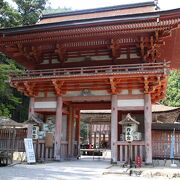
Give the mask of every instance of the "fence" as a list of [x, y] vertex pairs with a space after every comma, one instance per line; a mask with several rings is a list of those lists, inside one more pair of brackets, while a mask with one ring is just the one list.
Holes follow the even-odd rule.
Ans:
[[145, 159], [145, 152], [144, 152], [145, 150], [144, 145], [145, 147], [144, 141], [135, 142], [135, 141], [131, 143], [131, 147], [128, 142], [123, 142], [119, 141], [117, 142], [118, 150], [118, 161], [121, 162], [127, 162], [129, 158], [130, 155], [132, 161], [135, 161], [135, 158], [138, 156], [140, 156], [144, 162]]
[[14, 151], [23, 152], [24, 150], [24, 139], [27, 135], [27, 129], [21, 129], [17, 128], [19, 129], [11, 128], [2, 128], [4, 129], [0, 129], [0, 150], [3, 151], [9, 151], [7, 152]]
[[[152, 133], [152, 150], [153, 158], [169, 159], [170, 157], [171, 142], [171, 138], [173, 133], [172, 131], [157, 130], [153, 130]], [[175, 138], [174, 155], [175, 159], [180, 159], [180, 133], [178, 130], [175, 134]]]

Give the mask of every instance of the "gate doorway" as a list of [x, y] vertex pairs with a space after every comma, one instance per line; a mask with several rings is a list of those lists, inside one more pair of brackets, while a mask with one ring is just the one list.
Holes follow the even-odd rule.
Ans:
[[82, 158], [88, 157], [89, 156], [93, 158], [101, 158], [105, 160], [110, 160], [111, 158], [111, 110], [81, 110], [81, 134], [80, 132], [81, 138], [81, 143], [80, 150]]

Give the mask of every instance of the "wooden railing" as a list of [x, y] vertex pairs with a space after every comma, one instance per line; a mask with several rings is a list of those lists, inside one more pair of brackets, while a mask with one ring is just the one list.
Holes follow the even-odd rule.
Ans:
[[[53, 147], [46, 147], [45, 140], [37, 140], [33, 142], [34, 148], [36, 159], [38, 161], [45, 161], [54, 160], [54, 144]], [[67, 155], [68, 149], [68, 145], [67, 141], [62, 141], [61, 144], [61, 159], [67, 159], [68, 153]]]
[[20, 128], [11, 128], [5, 127], [7, 128], [0, 128], [0, 167], [3, 163], [3, 165], [7, 165], [12, 163], [13, 161], [13, 156], [14, 152], [24, 152], [24, 139], [27, 135], [27, 130], [25, 127], [24, 129]]
[[33, 142], [35, 155], [37, 161], [42, 161], [53, 160], [54, 156], [54, 145], [52, 148], [48, 147], [45, 146], [45, 141], [43, 140], [37, 140]]
[[11, 74], [11, 78], [12, 80], [29, 79], [40, 78], [44, 78], [55, 77], [53, 78], [60, 77], [65, 77], [74, 76], [72, 77], [79, 76], [95, 76], [105, 74], [109, 75], [124, 74], [144, 74], [149, 73], [164, 74], [168, 73], [168, 70], [170, 66], [169, 62], [163, 62], [161, 63], [149, 63], [137, 64], [119, 65], [99, 66], [88, 67], [70, 68], [56, 69], [36, 70], [28, 70], [20, 74]]
[[136, 157], [139, 156], [143, 159], [141, 160], [144, 161], [145, 159], [145, 146], [144, 141], [135, 141], [131, 143], [131, 147], [129, 149], [129, 143], [127, 142], [122, 141], [118, 141], [117, 143], [118, 149], [118, 161], [121, 162], [127, 162], [129, 158], [129, 157], [131, 153], [131, 160], [134, 161], [135, 161]]

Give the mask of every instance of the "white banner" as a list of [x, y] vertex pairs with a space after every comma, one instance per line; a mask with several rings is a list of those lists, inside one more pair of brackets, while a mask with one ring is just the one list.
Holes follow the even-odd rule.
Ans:
[[36, 162], [34, 150], [33, 146], [33, 142], [31, 138], [25, 138], [24, 140], [26, 155], [27, 159], [27, 163], [35, 163]]

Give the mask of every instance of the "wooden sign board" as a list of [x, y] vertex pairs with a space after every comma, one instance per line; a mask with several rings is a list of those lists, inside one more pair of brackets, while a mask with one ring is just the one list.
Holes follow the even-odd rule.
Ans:
[[32, 138], [25, 138], [24, 140], [26, 155], [27, 159], [27, 163], [35, 163], [36, 162], [35, 155], [34, 151]]
[[53, 148], [53, 141], [54, 137], [53, 139], [53, 133], [52, 132], [48, 132], [46, 133], [45, 142], [45, 147], [52, 148]]
[[125, 136], [125, 140], [128, 142], [132, 142], [133, 140], [133, 130], [131, 126], [127, 127], [126, 126], [125, 132], [126, 130]]

